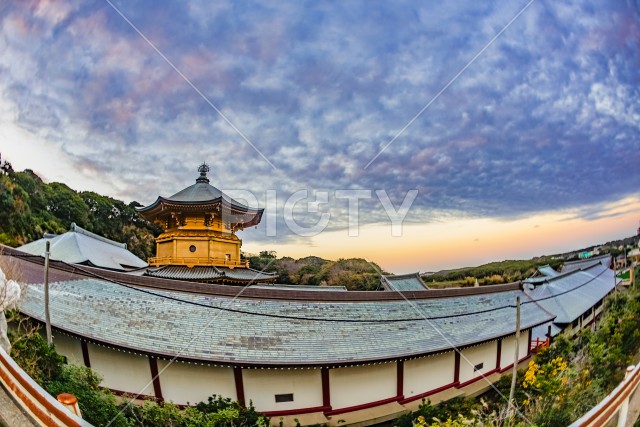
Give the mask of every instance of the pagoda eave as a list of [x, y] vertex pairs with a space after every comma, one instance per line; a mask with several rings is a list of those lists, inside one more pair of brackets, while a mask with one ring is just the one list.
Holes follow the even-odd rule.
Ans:
[[260, 223], [264, 208], [254, 209], [230, 203], [222, 197], [206, 201], [198, 202], [185, 202], [166, 199], [162, 197], [158, 197], [154, 203], [144, 208], [136, 208], [138, 213], [144, 218], [150, 221], [154, 221], [169, 216], [174, 213], [198, 213], [215, 215], [219, 215], [221, 211], [225, 211], [229, 216], [229, 223], [233, 225], [241, 225], [246, 228]]

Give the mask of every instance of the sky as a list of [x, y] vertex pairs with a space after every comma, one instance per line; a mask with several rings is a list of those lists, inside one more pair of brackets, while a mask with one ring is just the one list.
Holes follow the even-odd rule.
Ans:
[[129, 202], [152, 203], [158, 195], [169, 196], [193, 183], [202, 161], [211, 166], [210, 182], [245, 203], [266, 208], [263, 221], [257, 228], [240, 232], [244, 251], [276, 250], [279, 256], [364, 257], [395, 273], [433, 270], [562, 252], [635, 234], [640, 216], [640, 3], [631, 1], [511, 1], [507, 2], [339, 1], [186, 2], [101, 0], [71, 1], [4, 0], [0, 6], [0, 154], [18, 170], [32, 169], [47, 182], [61, 181], [77, 190], [91, 190]]

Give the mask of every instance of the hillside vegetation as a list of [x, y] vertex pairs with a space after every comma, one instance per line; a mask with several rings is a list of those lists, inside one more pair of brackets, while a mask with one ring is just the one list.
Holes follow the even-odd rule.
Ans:
[[133, 202], [128, 205], [121, 201], [92, 192], [77, 192], [62, 183], [45, 183], [32, 171], [28, 169], [22, 172], [15, 172], [7, 161], [0, 163], [0, 243], [15, 247], [43, 237], [45, 233], [59, 234], [68, 231], [72, 222], [83, 228], [110, 239], [126, 243], [129, 250], [142, 259], [153, 256], [155, 249], [154, 239], [162, 230], [140, 217], [135, 210], [139, 203]]
[[262, 251], [258, 256], [249, 256], [250, 266], [253, 268], [270, 272], [277, 272], [279, 276], [278, 282], [284, 284], [291, 284], [325, 286], [343, 286], [350, 290], [377, 290], [381, 288], [380, 279], [380, 272], [385, 274], [378, 265], [361, 258], [343, 259], [332, 261], [313, 256], [297, 259], [286, 257], [278, 259], [274, 251]]
[[[129, 204], [94, 192], [78, 192], [61, 183], [45, 183], [30, 169], [17, 173], [9, 163], [0, 159], [0, 243], [15, 247], [42, 238], [45, 233], [59, 234], [68, 231], [73, 222], [85, 229], [115, 241], [127, 243], [128, 249], [143, 260], [155, 255], [154, 238], [162, 232], [160, 228], [140, 217], [135, 210], [140, 204], [135, 201]], [[277, 259], [274, 251], [264, 251], [259, 255], [250, 257], [250, 263], [253, 268], [279, 273], [279, 282], [287, 284], [344, 286], [352, 290], [374, 290], [380, 287], [380, 267], [363, 259], [341, 259], [337, 261], [330, 261], [315, 257], [308, 257], [297, 260], [288, 257]]]
[[535, 258], [528, 260], [508, 260], [488, 263], [480, 266], [441, 271], [436, 273], [430, 273], [422, 276], [426, 283], [430, 286], [440, 287], [443, 286], [474, 286], [477, 278], [479, 286], [515, 282], [529, 277], [536, 272], [537, 267], [547, 264], [557, 270], [565, 260], [557, 256], [544, 256]]

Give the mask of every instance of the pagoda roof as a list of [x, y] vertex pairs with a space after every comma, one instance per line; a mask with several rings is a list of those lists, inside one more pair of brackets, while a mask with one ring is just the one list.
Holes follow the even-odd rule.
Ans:
[[229, 208], [232, 214], [236, 214], [233, 222], [241, 224], [246, 227], [257, 225], [261, 220], [264, 209], [260, 208], [252, 208], [242, 203], [235, 200], [224, 193], [219, 189], [209, 184], [209, 180], [206, 175], [209, 170], [208, 165], [204, 164], [199, 167], [200, 176], [196, 179], [196, 183], [180, 191], [169, 197], [164, 197], [160, 196], [151, 204], [145, 207], [136, 208], [137, 212], [146, 219], [152, 220], [160, 216], [166, 215], [175, 210], [181, 211], [186, 210], [201, 210], [206, 211], [215, 209], [216, 206], [221, 205]]
[[148, 276], [171, 279], [225, 282], [229, 281], [233, 282], [250, 283], [257, 282], [255, 283], [275, 281], [278, 277], [276, 273], [268, 273], [248, 268], [236, 267], [232, 269], [227, 267], [203, 266], [198, 266], [190, 267], [183, 265], [167, 265], [162, 267], [148, 269], [146, 273]]

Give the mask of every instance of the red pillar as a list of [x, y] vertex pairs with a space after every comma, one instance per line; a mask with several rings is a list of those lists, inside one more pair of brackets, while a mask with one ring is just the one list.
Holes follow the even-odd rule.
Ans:
[[163, 399], [160, 382], [159, 377], [159, 372], [158, 367], [157, 360], [154, 356], [149, 356], [149, 362], [153, 385], [155, 398], [159, 401], [163, 401]]
[[244, 389], [242, 372], [242, 368], [237, 366], [233, 368], [234, 372], [235, 385], [236, 389], [236, 395], [238, 403], [242, 406], [246, 406], [245, 403]]
[[323, 407], [325, 408], [325, 412], [331, 410], [330, 382], [329, 379], [329, 368], [325, 367], [322, 367], [321, 370], [322, 393], [323, 401]]
[[83, 361], [85, 366], [90, 368], [91, 366], [87, 342], [83, 340], [81, 340], [81, 346], [83, 358]]
[[399, 401], [400, 400], [404, 399], [404, 362], [403, 360], [399, 360], [395, 363], [397, 363], [397, 390], [396, 395]]
[[455, 384], [459, 383], [460, 375], [460, 361], [461, 357], [459, 349], [455, 349], [455, 361], [454, 378], [454, 382]]

